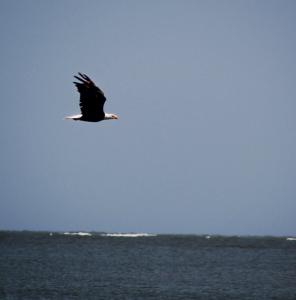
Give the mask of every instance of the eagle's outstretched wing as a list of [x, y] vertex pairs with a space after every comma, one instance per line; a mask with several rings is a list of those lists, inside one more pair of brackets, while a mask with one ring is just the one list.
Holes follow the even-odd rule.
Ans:
[[94, 82], [86, 75], [78, 72], [79, 76], [73, 76], [81, 82], [74, 82], [74, 83], [78, 90], [80, 94], [80, 107], [83, 118], [90, 119], [98, 119], [96, 118], [103, 119], [104, 117], [104, 109], [103, 109], [106, 98], [102, 90], [94, 84]]

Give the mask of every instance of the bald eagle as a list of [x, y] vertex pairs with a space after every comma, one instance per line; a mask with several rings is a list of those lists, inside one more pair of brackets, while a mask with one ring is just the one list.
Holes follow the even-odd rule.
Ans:
[[102, 90], [94, 84], [94, 83], [86, 74], [78, 73], [80, 77], [74, 76], [80, 82], [73, 82], [77, 88], [80, 95], [80, 106], [81, 114], [69, 116], [65, 117], [65, 119], [85, 121], [92, 122], [98, 122], [104, 120], [114, 119], [118, 119], [118, 115], [108, 113], [104, 113], [104, 109], [103, 109], [106, 98]]

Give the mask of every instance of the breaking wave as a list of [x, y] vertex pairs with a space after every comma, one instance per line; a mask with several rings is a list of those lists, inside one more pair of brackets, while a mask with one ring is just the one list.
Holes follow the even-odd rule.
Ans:
[[292, 241], [296, 241], [296, 237], [289, 237], [285, 240]]
[[77, 236], [92, 236], [92, 234], [87, 232], [64, 232], [64, 235]]
[[101, 234], [101, 236], [110, 237], [152, 237], [157, 236], [156, 234], [142, 233], [103, 233], [105, 234]]

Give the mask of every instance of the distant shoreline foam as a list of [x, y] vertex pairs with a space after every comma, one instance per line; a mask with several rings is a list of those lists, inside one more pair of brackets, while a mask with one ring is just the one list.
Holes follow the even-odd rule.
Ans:
[[[157, 236], [156, 234], [144, 233], [101, 233], [100, 236], [105, 237], [133, 237], [131, 238], [138, 237], [152, 237]], [[65, 232], [62, 234], [70, 236], [83, 236], [81, 237], [88, 236], [92, 236], [92, 234], [88, 232]]]

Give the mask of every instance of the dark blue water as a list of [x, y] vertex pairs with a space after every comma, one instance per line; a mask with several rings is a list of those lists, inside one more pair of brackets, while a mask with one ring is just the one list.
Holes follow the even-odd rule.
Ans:
[[224, 299], [267, 299], [296, 300], [296, 241], [284, 238], [260, 237], [186, 236], [166, 235], [139, 237], [127, 237], [103, 236], [98, 233], [92, 233], [92, 236], [66, 235], [62, 233], [34, 232], [1, 232], [0, 233], [0, 299], [113, 299], [130, 300], [153, 299]]

